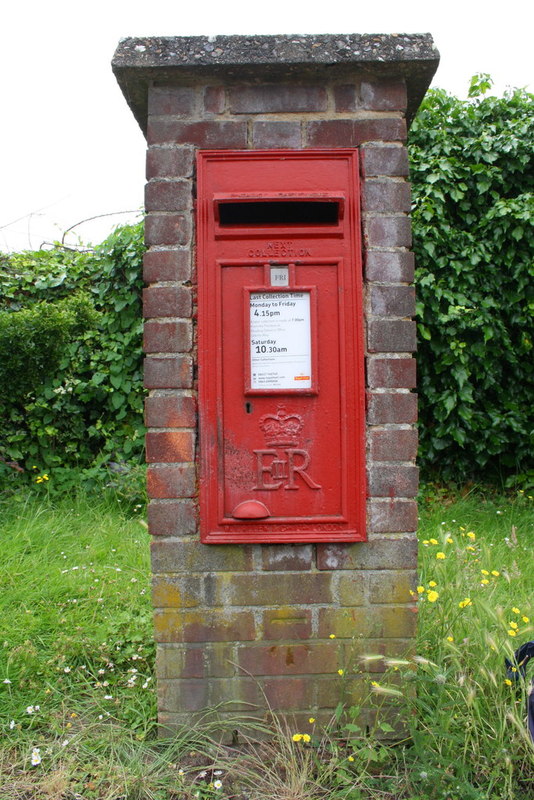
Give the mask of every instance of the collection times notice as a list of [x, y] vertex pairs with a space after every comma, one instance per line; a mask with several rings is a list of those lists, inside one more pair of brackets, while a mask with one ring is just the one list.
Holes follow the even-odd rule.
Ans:
[[312, 386], [311, 356], [310, 292], [257, 292], [250, 295], [250, 345], [251, 389], [306, 389]]

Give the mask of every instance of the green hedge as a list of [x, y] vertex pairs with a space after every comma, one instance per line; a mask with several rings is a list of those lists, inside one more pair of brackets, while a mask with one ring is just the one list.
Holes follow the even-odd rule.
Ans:
[[141, 313], [143, 234], [141, 225], [120, 228], [92, 253], [75, 253], [62, 249], [23, 253], [3, 257], [0, 261], [0, 404], [2, 420], [0, 435], [0, 475], [20, 481], [53, 471], [60, 484], [70, 483], [69, 473], [74, 469], [98, 470], [100, 464], [141, 460], [143, 451]]
[[418, 297], [420, 424], [420, 462], [428, 475], [433, 472], [451, 480], [486, 479], [528, 470], [531, 463], [533, 428], [533, 375], [534, 365], [532, 318], [534, 308], [532, 244], [534, 173], [532, 159], [534, 147], [534, 96], [518, 90], [501, 97], [478, 96], [490, 87], [486, 75], [472, 81], [471, 98], [464, 102], [437, 89], [428, 94], [412, 126], [409, 139], [413, 193], [413, 217]]

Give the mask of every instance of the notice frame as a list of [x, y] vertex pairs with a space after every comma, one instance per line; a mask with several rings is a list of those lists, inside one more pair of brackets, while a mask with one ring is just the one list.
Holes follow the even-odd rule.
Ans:
[[[244, 357], [245, 395], [314, 395], [318, 393], [317, 312], [317, 286], [296, 286], [292, 285], [280, 287], [263, 286], [245, 287], [243, 299], [244, 321]], [[299, 312], [303, 310], [303, 304], [294, 296], [309, 295], [309, 359], [305, 360], [306, 353], [300, 353], [301, 369], [297, 368], [293, 377], [298, 379], [287, 381], [288, 367], [292, 360], [291, 344], [288, 344], [292, 325], [289, 314], [284, 312], [292, 306], [277, 306], [281, 313], [277, 316], [260, 318], [268, 322], [254, 332], [251, 323], [251, 313], [254, 309], [253, 302], [267, 303], [265, 306], [257, 306], [258, 311], [276, 309], [271, 303], [291, 302], [294, 298], [297, 305], [293, 308]], [[259, 366], [263, 360], [264, 368], [261, 379], [258, 373], [254, 377], [252, 368], [253, 358]], [[310, 380], [302, 380], [308, 371], [303, 367], [307, 363], [311, 369]], [[266, 346], [267, 350], [262, 353], [253, 353], [253, 348]], [[289, 352], [280, 352], [274, 349], [269, 352], [269, 348], [278, 348], [282, 351], [285, 345]], [[270, 320], [279, 323], [275, 326], [269, 325]], [[297, 323], [297, 328], [302, 328], [302, 323]], [[255, 295], [261, 295], [263, 299], [255, 298]]]

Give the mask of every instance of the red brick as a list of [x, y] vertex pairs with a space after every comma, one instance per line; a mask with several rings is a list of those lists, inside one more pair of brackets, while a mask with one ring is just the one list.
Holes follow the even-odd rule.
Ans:
[[241, 575], [218, 573], [206, 577], [206, 597], [209, 605], [241, 606], [275, 606], [282, 597], [284, 604], [304, 604], [309, 605], [329, 603], [333, 601], [331, 576], [323, 573], [308, 573], [300, 574], [267, 572]]
[[415, 589], [417, 582], [417, 571], [413, 569], [411, 570], [400, 570], [388, 573], [388, 580], [384, 580], [384, 573], [379, 571], [368, 574], [369, 596], [369, 602], [372, 604], [413, 604], [413, 595], [411, 594]]
[[301, 127], [299, 122], [284, 122], [256, 121], [253, 125], [253, 144], [255, 148], [262, 148], [266, 149], [277, 148], [299, 148], [302, 146], [301, 135]]
[[266, 545], [262, 547], [262, 568], [265, 570], [288, 570], [292, 571], [299, 570], [308, 570], [312, 567], [314, 552], [312, 545], [281, 545]]
[[145, 219], [145, 243], [150, 246], [167, 245], [184, 245], [190, 242], [191, 235], [191, 221], [189, 215], [168, 213], [166, 214], [155, 214], [149, 213]]
[[175, 357], [165, 358], [150, 356], [145, 359], [144, 364], [144, 386], [148, 389], [158, 389], [191, 388], [193, 380], [191, 356], [187, 355], [180, 355]]
[[173, 249], [169, 250], [151, 250], [145, 253], [144, 258], [144, 267], [143, 274], [145, 282], [150, 283], [162, 281], [185, 281], [190, 280], [192, 272], [191, 267], [191, 255], [188, 249], [182, 250]]
[[194, 539], [187, 539], [182, 541], [155, 539], [151, 541], [152, 569], [154, 573], [207, 573], [220, 571], [229, 573], [247, 571], [252, 569], [252, 563], [253, 551], [252, 546], [242, 545], [238, 546], [232, 545], [205, 545]]
[[190, 320], [166, 321], [165, 322], [152, 320], [145, 322], [144, 326], [143, 345], [145, 353], [182, 352], [189, 352], [192, 347], [192, 324]]
[[411, 188], [409, 183], [402, 181], [385, 178], [386, 179], [366, 179], [363, 184], [362, 203], [362, 207], [365, 212], [393, 212], [400, 211], [409, 212], [411, 208]]
[[263, 691], [268, 704], [270, 708], [276, 710], [280, 709], [285, 711], [287, 710], [309, 708], [312, 706], [314, 690], [314, 682], [305, 677], [299, 678], [292, 676], [288, 678], [282, 678], [267, 680], [263, 683]]
[[410, 393], [391, 392], [383, 393], [373, 393], [369, 392], [367, 395], [367, 420], [369, 424], [374, 425], [393, 423], [401, 424], [405, 423], [410, 424], [417, 422], [417, 395]]
[[143, 314], [145, 318], [178, 317], [187, 317], [191, 316], [192, 304], [191, 292], [189, 288], [182, 286], [152, 286], [143, 290]]
[[156, 610], [154, 617], [155, 637], [157, 642], [190, 642], [198, 643], [223, 641], [227, 642], [242, 641], [250, 641], [255, 639], [255, 630], [253, 614], [249, 611], [228, 611], [223, 608], [209, 610], [203, 609], [169, 610], [171, 609]]
[[370, 431], [369, 435], [370, 451], [370, 457], [375, 461], [407, 461], [414, 460], [417, 454], [417, 447], [418, 441], [417, 430], [413, 429], [375, 429]]
[[359, 87], [354, 84], [346, 84], [334, 86], [333, 90], [335, 110], [337, 112], [351, 112], [357, 110], [360, 104]]
[[417, 511], [417, 505], [415, 501], [411, 500], [403, 500], [390, 499], [386, 500], [372, 500], [368, 502], [367, 508], [368, 530], [371, 532], [381, 533], [390, 532], [407, 532], [416, 531], [418, 526]]
[[153, 87], [149, 89], [148, 98], [148, 115], [171, 115], [176, 116], [181, 115], [185, 116], [191, 114], [194, 108], [196, 90], [192, 87]]
[[229, 90], [229, 106], [231, 113], [239, 114], [260, 113], [280, 113], [287, 112], [292, 113], [325, 111], [327, 107], [327, 95], [324, 87], [275, 84], [277, 85], [267, 85], [234, 87]]
[[339, 646], [336, 640], [325, 642], [310, 642], [305, 644], [291, 643], [286, 644], [252, 645], [244, 645], [238, 648], [238, 664], [241, 669], [252, 675], [275, 675], [312, 674], [334, 672], [339, 662], [338, 653]]
[[337, 583], [337, 601], [340, 606], [346, 606], [351, 607], [365, 605], [367, 598], [366, 588], [362, 574], [358, 571], [342, 573], [338, 576]]
[[202, 581], [200, 576], [196, 575], [154, 575], [152, 582], [152, 601], [155, 608], [190, 608], [202, 605]]
[[406, 282], [412, 282], [414, 275], [414, 254], [410, 252], [372, 251], [367, 251], [365, 272], [367, 280], [374, 281], [395, 282], [399, 281]]
[[167, 466], [152, 466], [147, 469], [147, 491], [150, 498], [168, 498], [193, 497], [196, 492], [196, 479], [194, 466], [186, 464], [185, 465]]
[[402, 146], [366, 144], [361, 149], [361, 166], [363, 177], [379, 176], [383, 175], [388, 176], [399, 176], [404, 177], [409, 175], [409, 165], [407, 149]]
[[364, 223], [364, 238], [368, 247], [410, 247], [412, 240], [410, 218], [405, 216], [391, 216], [385, 215], [367, 217]]
[[406, 85], [403, 80], [391, 81], [393, 80], [379, 80], [377, 81], [363, 81], [360, 88], [361, 102], [363, 108], [374, 111], [405, 111], [407, 104], [407, 96]]
[[150, 147], [147, 152], [146, 169], [146, 178], [149, 180], [153, 178], [164, 177], [189, 177], [193, 174], [194, 156], [194, 148], [187, 146], [167, 146], [165, 147]]
[[363, 81], [360, 86], [353, 84], [338, 85], [334, 87], [335, 111], [340, 112], [350, 112], [365, 109], [375, 111], [405, 111], [407, 100], [406, 87], [404, 81], [377, 80], [372, 82]]
[[401, 497], [415, 497], [418, 490], [418, 468], [412, 465], [406, 465], [372, 464], [368, 469], [368, 490], [370, 496]]
[[217, 120], [190, 122], [181, 121], [170, 118], [161, 117], [149, 119], [148, 125], [148, 133], [147, 137], [149, 144], [167, 143], [192, 144], [201, 148], [234, 149], [245, 149], [247, 145], [247, 126], [246, 121], [221, 121]]
[[370, 286], [371, 311], [373, 314], [389, 316], [410, 317], [415, 314], [415, 291], [414, 287], [400, 286]]
[[372, 319], [368, 323], [368, 348], [370, 352], [410, 352], [417, 350], [416, 337], [416, 322], [409, 320], [402, 320]]
[[196, 422], [196, 399], [188, 395], [173, 393], [174, 394], [152, 395], [146, 398], [145, 403], [145, 423], [147, 427], [195, 428]]
[[216, 642], [208, 644], [203, 644], [205, 666], [208, 677], [225, 677], [238, 675], [237, 658], [236, 654], [238, 643]]
[[225, 87], [221, 86], [211, 86], [204, 89], [204, 108], [207, 113], [220, 114], [224, 112], [226, 103], [226, 94]]
[[416, 361], [412, 358], [370, 358], [367, 363], [367, 377], [369, 388], [416, 388]]
[[192, 431], [149, 431], [146, 435], [146, 459], [148, 463], [174, 463], [191, 462], [194, 458], [194, 435]]
[[160, 180], [154, 179], [145, 185], [145, 209], [147, 212], [170, 211], [183, 211], [189, 209], [192, 201], [191, 192], [191, 186], [189, 181], [181, 180]]
[[157, 688], [158, 690], [158, 708], [162, 711], [170, 711], [178, 708], [184, 711], [199, 711], [205, 708], [209, 705], [209, 684], [207, 680], [199, 679], [177, 679], [175, 680], [159, 680]]
[[[263, 639], [275, 641], [283, 640], [306, 639], [310, 638], [311, 634], [311, 611], [308, 609], [302, 609], [283, 606], [275, 610], [268, 610], [263, 613]], [[283, 597], [278, 599], [283, 602]]]
[[383, 570], [412, 569], [417, 562], [417, 540], [415, 536], [397, 538], [382, 538], [360, 543], [348, 544], [334, 543], [317, 545], [317, 569], [340, 570]]
[[153, 500], [148, 504], [147, 515], [150, 534], [154, 536], [181, 536], [195, 533], [198, 525], [196, 504], [191, 500], [172, 501], [158, 500]]
[[204, 648], [200, 646], [185, 645], [180, 643], [175, 643], [170, 645], [164, 644], [157, 645], [156, 658], [156, 669], [158, 680], [162, 679], [185, 678], [200, 678], [205, 677]]
[[415, 634], [417, 617], [414, 607], [406, 605], [394, 606], [385, 605], [363, 608], [323, 608], [319, 610], [319, 637], [325, 638], [333, 633], [336, 637], [350, 639], [358, 637], [373, 638], [409, 638]]
[[392, 117], [393, 118], [324, 120], [311, 121], [307, 123], [307, 147], [354, 147], [369, 141], [389, 141], [404, 140], [406, 136], [406, 125], [404, 119]]
[[[243, 714], [250, 714], [252, 709], [257, 709], [265, 703], [265, 699], [258, 681], [248, 677], [235, 677], [214, 679], [210, 680], [210, 707], [217, 707], [217, 719], [219, 719], [220, 708]], [[237, 727], [232, 724], [233, 731]], [[240, 723], [238, 730], [242, 729]]]

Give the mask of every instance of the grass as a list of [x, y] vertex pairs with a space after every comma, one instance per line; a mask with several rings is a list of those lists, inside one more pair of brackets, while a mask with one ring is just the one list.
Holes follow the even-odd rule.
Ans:
[[[434, 488], [421, 502], [418, 658], [385, 662], [383, 674], [369, 676], [369, 699], [377, 713], [374, 730], [361, 729], [357, 708], [338, 715], [327, 732], [311, 723], [305, 737], [296, 742], [280, 722], [272, 720], [270, 740], [236, 751], [218, 745], [214, 723], [198, 726], [168, 741], [155, 739], [155, 704], [147, 532], [142, 519], [123, 511], [115, 499], [78, 497], [68, 501], [13, 497], [1, 507], [0, 620], [0, 800], [205, 800], [322, 800], [524, 800], [534, 797], [534, 750], [524, 726], [526, 682], [507, 677], [503, 659], [534, 636], [531, 590], [534, 561], [533, 500], [523, 492], [509, 498], [475, 491], [456, 497]], [[408, 721], [404, 741], [388, 744], [387, 739], [400, 717]]]

